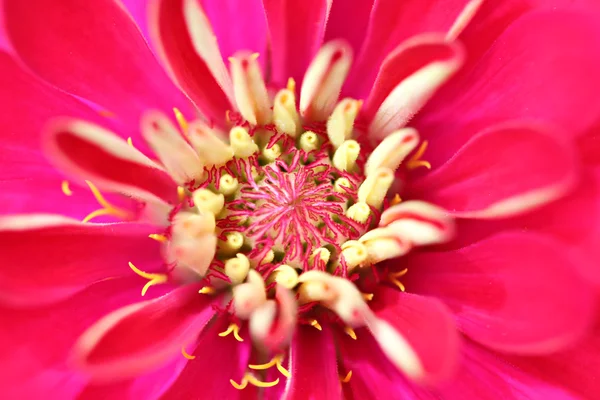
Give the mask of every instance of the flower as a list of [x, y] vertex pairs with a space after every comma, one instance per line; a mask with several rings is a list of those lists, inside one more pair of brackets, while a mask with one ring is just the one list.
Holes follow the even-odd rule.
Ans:
[[201, 398], [254, 396], [291, 398], [470, 397], [569, 396], [598, 394], [595, 384], [576, 385], [576, 378], [542, 366], [568, 354], [581, 361], [595, 356], [596, 220], [581, 215], [597, 211], [596, 78], [597, 20], [593, 8], [561, 9], [507, 1], [499, 8], [481, 1], [434, 2], [352, 1], [353, 13], [341, 1], [228, 1], [158, 0], [151, 2], [148, 35], [179, 92], [156, 62], [127, 9], [115, 1], [3, 1], [11, 50], [0, 55], [4, 111], [2, 205], [7, 215], [0, 218], [4, 265], [0, 270], [3, 329], [1, 334], [4, 393], [10, 397], [82, 397]]

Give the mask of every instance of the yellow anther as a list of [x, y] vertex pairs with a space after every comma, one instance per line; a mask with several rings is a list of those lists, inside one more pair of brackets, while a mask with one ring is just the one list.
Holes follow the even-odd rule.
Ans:
[[298, 281], [298, 274], [296, 270], [290, 266], [284, 264], [275, 269], [268, 279], [269, 283], [273, 281], [278, 283], [289, 289], [293, 288], [297, 285]]
[[233, 387], [239, 390], [246, 388], [249, 383], [257, 387], [266, 388], [276, 386], [279, 382], [279, 378], [274, 381], [270, 382], [264, 382], [259, 380], [250, 373], [246, 373], [242, 380], [239, 384], [232, 379], [230, 379], [230, 382]]
[[319, 145], [319, 142], [318, 137], [314, 132], [310, 131], [305, 131], [300, 137], [300, 148], [306, 152], [309, 152], [317, 149]]
[[250, 268], [250, 263], [247, 257], [243, 253], [238, 253], [235, 258], [228, 259], [225, 263], [224, 270], [225, 273], [231, 281], [231, 283], [235, 285], [243, 283], [247, 276], [248, 272]]
[[128, 145], [132, 147], [133, 148], [134, 148], [133, 141], [132, 143], [132, 138], [130, 137], [128, 137], [127, 140]]
[[91, 182], [86, 180], [86, 184], [88, 185], [94, 196], [98, 202], [103, 208], [95, 211], [87, 215], [82, 221], [84, 223], [88, 222], [92, 219], [98, 216], [106, 215], [110, 215], [124, 219], [128, 219], [130, 217], [130, 213], [124, 210], [118, 208], [110, 204], [102, 195], [95, 185]]
[[69, 182], [65, 180], [66, 181], [62, 181], [61, 186], [62, 191], [66, 196], [70, 196], [73, 194], [69, 186]]
[[363, 298], [367, 301], [371, 301], [373, 299], [374, 295], [373, 293], [362, 293]]
[[348, 370], [350, 371], [343, 377], [340, 376], [340, 378], [341, 382], [346, 383], [348, 383], [350, 380], [352, 376], [352, 370]]
[[357, 340], [357, 337], [355, 332], [351, 327], [347, 326], [346, 326], [344, 330], [346, 334], [352, 338], [353, 340]]
[[338, 148], [345, 140], [351, 138], [355, 119], [362, 105], [362, 101], [346, 98], [339, 102], [332, 113], [327, 122], [327, 131], [328, 137], [334, 148]]
[[251, 156], [255, 153], [259, 151], [258, 147], [251, 137], [246, 129], [242, 127], [236, 126], [230, 130], [230, 144], [233, 149], [235, 156], [239, 158], [246, 158]]
[[354, 240], [349, 240], [342, 244], [341, 248], [342, 248], [341, 254], [343, 257], [348, 268], [353, 268], [361, 264], [367, 259], [368, 253], [366, 246], [358, 241]]
[[152, 239], [162, 243], [167, 241], [168, 240], [166, 236], [161, 234], [149, 234], [148, 237]]
[[239, 184], [237, 179], [228, 174], [223, 174], [219, 181], [219, 187], [218, 192], [224, 195], [227, 196], [234, 194], [238, 188]]
[[275, 366], [281, 374], [288, 378], [292, 377], [291, 376], [290, 372], [282, 366], [282, 362], [284, 357], [281, 354], [274, 357], [269, 362], [262, 364], [252, 364], [248, 365], [249, 368], [255, 370], [265, 370]]
[[289, 77], [287, 83], [287, 90], [288, 90], [295, 93], [296, 85], [295, 80], [291, 77]]
[[318, 330], [321, 331], [322, 329], [321, 325], [320, 325], [316, 319], [313, 319], [310, 324], [310, 325], [314, 327]]
[[336, 180], [334, 184], [334, 188], [335, 192], [340, 193], [347, 193], [347, 190], [351, 188], [351, 186], [350, 182], [347, 178], [341, 177]]
[[150, 273], [145, 272], [141, 270], [136, 267], [129, 261], [129, 266], [136, 274], [145, 279], [149, 280], [143, 288], [142, 287], [141, 295], [144, 296], [149, 288], [154, 285], [160, 284], [164, 283], [168, 281], [168, 277], [166, 274]]
[[184, 187], [180, 186], [178, 186], [177, 189], [178, 198], [180, 202], [184, 200], [186, 196], [185, 189]]
[[431, 169], [431, 164], [428, 162], [420, 159], [426, 151], [428, 145], [428, 141], [424, 140], [421, 144], [415, 153], [407, 163], [407, 168], [414, 169], [420, 167], [426, 167], [427, 169]]
[[215, 289], [211, 287], [207, 286], [206, 286], [202, 288], [198, 291], [198, 293], [203, 294], [210, 294], [215, 293]]
[[324, 265], [328, 264], [331, 256], [331, 251], [325, 247], [321, 247], [314, 250], [311, 255], [309, 260], [311, 264], [316, 264], [317, 258], [318, 256], [318, 259], [322, 265]]
[[368, 176], [360, 186], [358, 192], [358, 197], [359, 201], [366, 203], [371, 206], [379, 209], [381, 206], [387, 194], [387, 192], [391, 186], [394, 180], [394, 175], [393, 171], [384, 167], [382, 167], [377, 169], [374, 173]]
[[173, 108], [173, 111], [175, 115], [175, 117], [181, 129], [184, 134], [187, 134], [188, 130], [188, 123], [186, 119], [182, 113], [178, 108]]
[[352, 171], [356, 165], [356, 161], [360, 153], [360, 145], [354, 140], [345, 140], [339, 147], [335, 152], [332, 161], [333, 165], [338, 169], [344, 171]]
[[273, 121], [278, 130], [285, 133], [291, 137], [296, 137], [300, 128], [301, 128], [300, 119], [299, 115], [297, 111], [296, 102], [294, 92], [286, 89], [282, 89], [276, 94], [273, 104]]
[[186, 351], [185, 347], [182, 347], [181, 351], [183, 356], [187, 359], [190, 360], [192, 360], [196, 358], [196, 356], [188, 354]]
[[400, 278], [406, 274], [408, 270], [408, 268], [406, 268], [402, 270], [397, 272], [393, 272], [388, 274], [388, 278], [392, 284], [396, 285], [403, 293], [405, 290], [405, 285], [398, 279]]
[[240, 328], [237, 324], [233, 323], [228, 326], [227, 330], [224, 331], [218, 334], [221, 337], [225, 337], [232, 333], [233, 333], [234, 338], [239, 342], [244, 342], [243, 338], [240, 337], [239, 332]]
[[262, 154], [265, 160], [269, 162], [272, 162], [279, 158], [279, 157], [282, 153], [281, 148], [278, 144], [275, 144], [269, 148], [265, 147], [262, 152]]
[[244, 242], [244, 236], [240, 232], [234, 231], [236, 232], [230, 232], [226, 234], [226, 241], [219, 241], [219, 250], [226, 254], [234, 254], [243, 246]]
[[223, 194], [217, 194], [208, 189], [199, 189], [194, 192], [192, 196], [194, 204], [198, 209], [198, 210], [213, 213], [211, 214], [216, 215], [220, 213], [224, 206], [225, 200]]
[[394, 198], [391, 200], [390, 205], [391, 206], [397, 205], [398, 204], [402, 202], [402, 200], [399, 194], [395, 194]]
[[371, 211], [369, 205], [363, 202], [357, 202], [346, 210], [345, 215], [355, 221], [359, 223], [365, 223], [369, 216]]

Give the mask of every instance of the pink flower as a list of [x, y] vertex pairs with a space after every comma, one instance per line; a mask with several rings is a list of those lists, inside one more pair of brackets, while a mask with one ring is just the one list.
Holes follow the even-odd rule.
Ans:
[[[0, 55], [2, 154], [0, 233], [3, 265], [0, 269], [0, 388], [6, 398], [283, 398], [287, 399], [456, 398], [593, 398], [598, 396], [596, 303], [600, 174], [598, 148], [600, 40], [599, 15], [592, 2], [553, 1], [305, 0], [151, 0], [148, 25], [140, 31], [126, 7], [112, 0], [3, 0], [8, 43]], [[157, 63], [141, 32], [146, 32], [166, 70]]]

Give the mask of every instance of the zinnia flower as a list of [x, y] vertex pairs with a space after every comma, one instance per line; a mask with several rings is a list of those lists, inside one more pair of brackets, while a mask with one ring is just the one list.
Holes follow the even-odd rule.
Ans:
[[[598, 349], [594, 334], [598, 252], [598, 150], [595, 127], [599, 119], [600, 16], [589, 3], [562, 9], [571, 2], [468, 1], [308, 0], [157, 0], [131, 8], [112, 0], [4, 0], [4, 15], [9, 41], [1, 55], [2, 105], [2, 266], [0, 270], [2, 391], [9, 398], [283, 398], [287, 399], [454, 398], [573, 398], [598, 395], [600, 387], [590, 379]], [[150, 15], [148, 27], [139, 29], [129, 9]], [[568, 355], [564, 363], [589, 363], [584, 371], [555, 367]]]

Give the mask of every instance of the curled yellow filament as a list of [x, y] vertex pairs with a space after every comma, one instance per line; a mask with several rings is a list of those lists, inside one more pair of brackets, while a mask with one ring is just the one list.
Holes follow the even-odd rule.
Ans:
[[139, 269], [134, 265], [129, 261], [129, 267], [138, 275], [144, 278], [149, 280], [142, 289], [141, 294], [144, 297], [147, 291], [151, 286], [167, 282], [168, 276], [164, 274], [150, 273], [145, 272]]
[[61, 189], [63, 193], [67, 196], [71, 196], [73, 194], [69, 186], [69, 182], [65, 180], [66, 181], [62, 181], [61, 185]]
[[165, 235], [159, 234], [151, 234], [147, 236], [152, 239], [162, 243], [167, 241], [167, 237]]
[[428, 141], [423, 141], [419, 148], [407, 163], [407, 168], [414, 169], [420, 167], [426, 167], [427, 169], [431, 169], [431, 164], [428, 162], [420, 159], [426, 151], [428, 145]]
[[183, 356], [187, 359], [190, 360], [192, 360], [196, 358], [196, 356], [188, 354], [186, 351], [185, 347], [182, 347], [181, 351]]
[[346, 334], [352, 338], [353, 340], [357, 340], [357, 337], [355, 332], [351, 327], [347, 326], [344, 330]]
[[242, 380], [239, 384], [232, 379], [230, 379], [230, 382], [233, 387], [239, 390], [243, 390], [249, 383], [257, 387], [266, 388], [276, 386], [279, 382], [279, 377], [275, 381], [269, 382], [264, 382], [259, 380], [250, 373], [246, 373]]
[[311, 322], [311, 326], [315, 327], [317, 330], [321, 331], [322, 329], [321, 325], [320, 325], [316, 319], [313, 319]]
[[290, 372], [282, 366], [283, 355], [277, 355], [271, 359], [268, 363], [260, 364], [252, 364], [248, 365], [249, 368], [255, 370], [265, 370], [275, 366], [281, 374], [288, 378], [292, 377], [291, 376]]
[[389, 273], [388, 277], [389, 281], [395, 285], [403, 292], [405, 291], [405, 287], [404, 284], [398, 279], [400, 278], [406, 274], [408, 270], [408, 268], [406, 268], [402, 270], [401, 271]]
[[240, 327], [237, 324], [233, 323], [231, 324], [230, 324], [226, 330], [218, 334], [221, 337], [225, 337], [232, 333], [233, 333], [234, 337], [237, 341], [242, 342], [244, 341], [239, 334]]
[[343, 377], [340, 376], [340, 378], [341, 382], [346, 383], [348, 383], [350, 380], [352, 376], [352, 370], [351, 370]]
[[173, 111], [175, 115], [175, 117], [181, 129], [184, 134], [187, 134], [189, 125], [186, 119], [181, 111], [177, 108], [173, 108]]
[[103, 208], [94, 211], [86, 216], [81, 222], [86, 223], [96, 217], [105, 215], [109, 215], [117, 217], [124, 219], [128, 219], [132, 216], [129, 212], [112, 205], [105, 199], [97, 187], [90, 181], [86, 180], [85, 182], [89, 187], [97, 201]]

